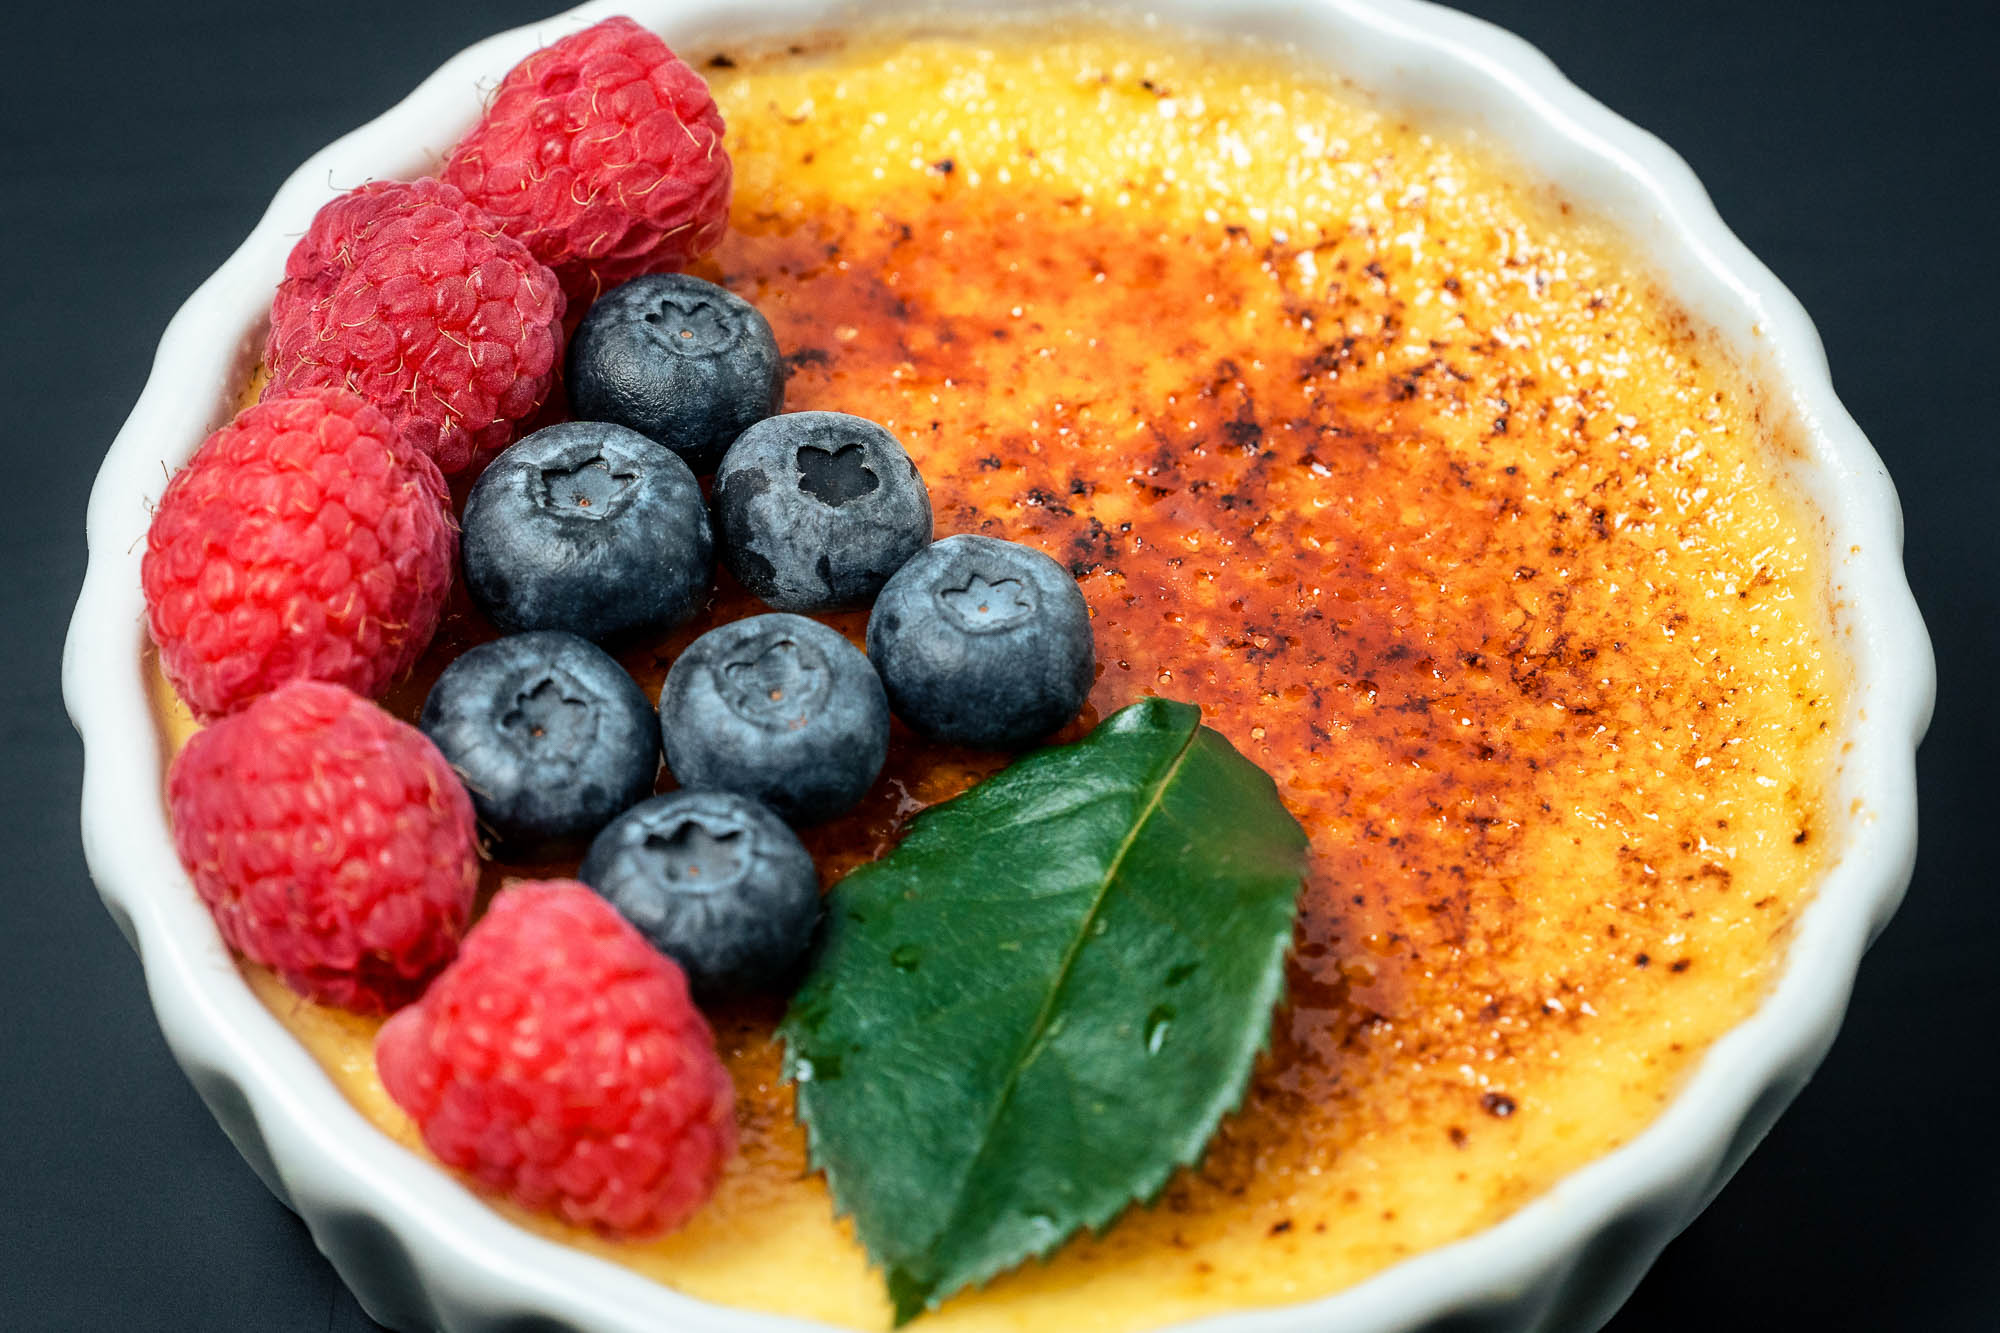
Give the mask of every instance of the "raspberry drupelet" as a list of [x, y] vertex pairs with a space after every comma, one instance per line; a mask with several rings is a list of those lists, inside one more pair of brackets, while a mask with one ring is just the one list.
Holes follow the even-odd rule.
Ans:
[[470, 800], [440, 753], [420, 732], [340, 686], [300, 680], [196, 733], [175, 759], [168, 777], [168, 801], [177, 852], [228, 944], [311, 999], [361, 1012], [390, 1011], [409, 1001], [457, 953], [479, 881], [476, 835]]
[[415, 662], [435, 631], [449, 588], [458, 545], [445, 482], [430, 459], [402, 444], [386, 415], [352, 395], [338, 390], [313, 390], [269, 399], [247, 409], [207, 439], [168, 485], [153, 515], [141, 570], [150, 630], [164, 673], [194, 713], [205, 720], [227, 714], [287, 681], [304, 678], [334, 682], [376, 697]]
[[704, 80], [657, 36], [625, 17], [604, 20], [530, 55], [506, 75], [483, 119], [452, 152], [440, 175], [490, 212], [556, 274], [579, 311], [602, 292], [642, 273], [679, 269], [717, 244], [726, 229], [732, 178], [731, 161], [723, 146], [724, 123]]
[[554, 275], [455, 187], [427, 178], [414, 181], [368, 183], [324, 205], [291, 253], [272, 308], [266, 358], [271, 374], [268, 395], [317, 385], [346, 387], [390, 415], [407, 443], [429, 454], [448, 476], [460, 473], [507, 445], [547, 399], [562, 356], [565, 301]]
[[710, 1196], [735, 1145], [733, 1087], [679, 967], [653, 949], [608, 903], [575, 881], [542, 881], [503, 888], [468, 935], [458, 958], [416, 1003], [391, 1018], [378, 1035], [375, 1060], [385, 1089], [416, 1122], [436, 1158], [518, 1203], [619, 1238], [676, 1229]]

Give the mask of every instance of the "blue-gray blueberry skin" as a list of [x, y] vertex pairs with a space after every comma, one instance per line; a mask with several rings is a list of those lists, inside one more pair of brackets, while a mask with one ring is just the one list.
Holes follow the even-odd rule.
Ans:
[[813, 612], [865, 605], [903, 563], [930, 542], [933, 515], [927, 488], [915, 464], [896, 437], [876, 423], [838, 412], [800, 412], [771, 417], [749, 428], [727, 451], [715, 476], [715, 509], [723, 562], [751, 593], [780, 611]]
[[575, 417], [624, 425], [674, 451], [699, 475], [713, 470], [731, 443], [752, 424], [782, 410], [786, 370], [771, 326], [754, 306], [726, 289], [683, 273], [639, 277], [599, 297], [582, 320], [569, 346], [566, 386]]
[[711, 592], [714, 576], [714, 539], [708, 514], [694, 473], [675, 454], [634, 431], [611, 423], [573, 421], [548, 427], [520, 440], [496, 457], [469, 492], [461, 525], [462, 563], [469, 593], [482, 612], [504, 632], [558, 628], [597, 641], [640, 630], [669, 628], [688, 619]]
[[977, 748], [1012, 750], [1035, 744], [1073, 719], [1084, 705], [1095, 677], [1094, 643], [1088, 607], [1073, 577], [1048, 555], [1020, 544], [976, 535], [943, 538], [909, 561], [884, 587], [867, 622], [867, 648], [898, 718], [931, 739]]
[[480, 824], [492, 842], [514, 854], [550, 853], [580, 845], [616, 816], [653, 792], [660, 761], [657, 719], [645, 693], [613, 657], [585, 639], [561, 631], [538, 631], [500, 638], [467, 650], [444, 669], [425, 701], [418, 726], [437, 746], [467, 788]]
[[822, 908], [814, 861], [796, 836], [768, 807], [732, 792], [683, 790], [646, 800], [622, 814], [598, 834], [583, 861], [578, 877], [612, 904], [656, 948], [681, 966], [698, 996], [741, 995], [779, 987], [787, 981], [811, 941]]
[[660, 722], [669, 769], [684, 788], [730, 790], [763, 802], [786, 820], [799, 825], [827, 820], [853, 807], [875, 781], [886, 759], [891, 715], [881, 682], [864, 654], [831, 628], [799, 616], [774, 612], [725, 624], [698, 637], [669, 669], [660, 698]]

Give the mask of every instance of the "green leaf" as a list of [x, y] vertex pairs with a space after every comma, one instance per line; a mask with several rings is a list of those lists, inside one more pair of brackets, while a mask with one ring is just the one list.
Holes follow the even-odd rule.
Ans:
[[1267, 775], [1201, 722], [1196, 706], [1152, 698], [1119, 711], [1079, 744], [1038, 752], [919, 818], [894, 853], [849, 875], [832, 893], [822, 950], [781, 1029], [813, 1158], [886, 1279], [900, 1324], [960, 1289], [1050, 1251], [1083, 1226], [1101, 1231], [1132, 1201], [1153, 1199], [1176, 1167], [1196, 1161], [1223, 1115], [1239, 1104], [1281, 987], [1307, 841]]

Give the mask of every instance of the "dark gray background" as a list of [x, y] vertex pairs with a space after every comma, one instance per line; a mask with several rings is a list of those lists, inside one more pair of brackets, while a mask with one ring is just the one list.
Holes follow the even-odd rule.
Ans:
[[[1996, 127], [1991, 3], [1883, 5], [1819, 0], [1466, 0], [1464, 7], [1530, 38], [1588, 90], [1687, 155], [1735, 230], [1799, 295], [1826, 337], [1838, 388], [1898, 480], [1909, 521], [1909, 566], [1940, 654], [1939, 718], [1921, 756], [1923, 847], [1909, 902], [1864, 966], [1848, 1027], [1821, 1073], [1721, 1198], [1667, 1254], [1613, 1328], [1619, 1333], [1674, 1329], [2000, 1329], [2000, 1154], [1995, 1153], [2000, 879], [1992, 870], [1995, 718], [1995, 561]], [[0, 825], [17, 844], [0, 914], [0, 1327], [41, 1330], [372, 1329], [296, 1223], [243, 1166], [169, 1058], [148, 1009], [139, 966], [88, 885], [74, 828], [82, 755], [57, 693], [60, 636], [84, 566], [82, 509], [98, 459], [138, 394], [162, 327], [186, 295], [238, 244], [290, 168], [326, 142], [390, 105], [447, 56], [486, 33], [542, 16], [556, 0], [499, 0], [444, 6], [351, 0], [306, 8], [235, 0], [11, 8], [0, 82], [0, 255], [4, 578], [0, 578]]]

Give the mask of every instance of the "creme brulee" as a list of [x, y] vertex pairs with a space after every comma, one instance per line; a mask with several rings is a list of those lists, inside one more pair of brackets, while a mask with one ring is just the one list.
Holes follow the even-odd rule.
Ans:
[[[1190, 700], [1276, 783], [1313, 839], [1288, 998], [1245, 1106], [1157, 1203], [926, 1316], [933, 1328], [1119, 1330], [1331, 1293], [1497, 1219], [1647, 1126], [1709, 1044], [1759, 1003], [1827, 850], [1826, 796], [1840, 681], [1812, 519], [1780, 483], [1781, 441], [1754, 388], [1607, 234], [1470, 142], [1431, 135], [1274, 53], [1185, 43], [1153, 31], [1080, 28], [969, 37], [862, 32], [765, 57], [735, 51], [708, 61], [738, 172], [731, 236], [701, 269], [762, 308], [793, 365], [787, 409], [838, 409], [882, 421], [909, 446], [931, 488], [939, 533], [982, 530], [1041, 546], [1071, 567], [1093, 607], [1101, 671], [1084, 724], [1148, 692]], [[889, 1322], [882, 1285], [810, 1170], [771, 1032], [778, 999], [711, 1015], [739, 1088], [742, 1147], [716, 1197], [684, 1231], [647, 1244], [614, 1243], [499, 1203], [510, 1218], [706, 1300], [877, 1330]], [[927, 749], [899, 730], [887, 773], [860, 812], [807, 835], [828, 880], [892, 846], [909, 815], [998, 767], [999, 759]], [[421, 1155], [418, 1136], [375, 1079], [369, 1021], [301, 1002], [263, 970], [245, 968], [258, 992], [374, 1123]], [[704, 627], [758, 609], [728, 583], [699, 623], [622, 658], [653, 695], [676, 651]], [[411, 717], [441, 663], [485, 630], [460, 606], [393, 709]], [[566, 866], [492, 868], [501, 874], [570, 873]], [[161, 686], [174, 736], [188, 726]], [[861, 614], [830, 619], [858, 639]]]

